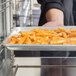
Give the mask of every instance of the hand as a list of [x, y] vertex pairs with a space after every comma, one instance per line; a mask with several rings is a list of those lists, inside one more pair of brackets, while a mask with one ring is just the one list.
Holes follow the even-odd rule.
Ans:
[[60, 24], [56, 22], [48, 22], [42, 26], [63, 26], [63, 24]]

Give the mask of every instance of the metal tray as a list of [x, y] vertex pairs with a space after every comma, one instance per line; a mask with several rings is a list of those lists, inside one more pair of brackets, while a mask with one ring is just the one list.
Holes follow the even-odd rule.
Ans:
[[[45, 45], [33, 44], [35, 45], [29, 44], [14, 44], [10, 45], [12, 44], [7, 44], [7, 43], [9, 39], [12, 35], [19, 34], [19, 31], [23, 30], [21, 31], [27, 31], [39, 28], [40, 27], [17, 27], [15, 28], [14, 28], [10, 35], [3, 41], [3, 46], [4, 46], [10, 50], [16, 50], [20, 51], [18, 50], [31, 51], [76, 51], [76, 45]], [[61, 26], [66, 29], [72, 29], [70, 28], [75, 29], [76, 29], [76, 27], [74, 26]], [[57, 27], [55, 26], [51, 26], [53, 27], [42, 27], [40, 28], [47, 29], [57, 29]]]

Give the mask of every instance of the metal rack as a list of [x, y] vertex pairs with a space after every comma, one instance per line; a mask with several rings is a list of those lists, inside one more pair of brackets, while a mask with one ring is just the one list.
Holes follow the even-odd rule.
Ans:
[[1, 28], [0, 31], [0, 42], [2, 42], [5, 37], [6, 39], [6, 36], [10, 33], [12, 28], [14, 27], [12, 23], [12, 0], [1, 0], [0, 5], [0, 23], [1, 21], [0, 28]]
[[[13, 71], [11, 71], [11, 67], [13, 64], [13, 60], [14, 62], [13, 58], [14, 54], [13, 56], [13, 52], [10, 51], [5, 49], [2, 45], [1, 45], [3, 40], [8, 36], [14, 26], [12, 20], [13, 22], [12, 13], [13, 15], [12, 10], [12, 0], [0, 0], [0, 76], [8, 76], [8, 73]], [[10, 74], [12, 74], [11, 72]], [[9, 66], [9, 67], [8, 68], [8, 66]]]

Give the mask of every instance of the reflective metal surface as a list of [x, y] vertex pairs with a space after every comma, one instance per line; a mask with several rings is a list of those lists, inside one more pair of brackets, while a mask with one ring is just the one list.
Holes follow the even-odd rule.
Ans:
[[[0, 51], [0, 76], [9, 76], [10, 75], [13, 76], [13, 69], [12, 68], [14, 61], [13, 57], [13, 53], [10, 51], [3, 48], [1, 48]], [[12, 75], [11, 75], [11, 74], [12, 74]]]
[[[20, 62], [22, 63], [18, 63], [18, 70], [17, 68], [16, 76], [20, 76], [24, 75], [31, 76], [75, 76], [76, 70], [76, 58], [65, 58], [67, 59], [61, 58], [38, 58], [40, 57], [36, 58], [35, 57], [31, 58], [28, 58], [30, 57], [26, 58], [20, 58], [19, 61]], [[24, 62], [22, 62], [23, 59]]]
[[[11, 62], [12, 60], [11, 60], [11, 52], [6, 50], [6, 51], [4, 47], [3, 48], [1, 44], [2, 44], [2, 42], [6, 37], [10, 33], [12, 27], [14, 26], [12, 25], [12, 12], [11, 12], [12, 11], [12, 2], [11, 2], [12, 0], [0, 0], [0, 76], [9, 76], [10, 73], [12, 72], [10, 68], [10, 66], [12, 66], [13, 62]], [[12, 64], [11, 63], [12, 63]], [[10, 64], [11, 64], [11, 65]]]
[[37, 68], [19, 68], [16, 74], [16, 76], [20, 76], [24, 75], [31, 76], [76, 76], [76, 69], [75, 68], [71, 68], [67, 69], [69, 68], [65, 69], [59, 68], [61, 69], [57, 68], [52, 68], [54, 69], [48, 68], [50, 69], [46, 68], [41, 68], [43, 69]]
[[[39, 45], [34, 44], [30, 45], [31, 44], [26, 45], [28, 44], [19, 44], [21, 45], [17, 44], [8, 44], [8, 42], [11, 36], [14, 35], [19, 34], [20, 31], [27, 31], [39, 28], [39, 27], [16, 27], [18, 28], [14, 28], [13, 32], [9, 35], [10, 36], [6, 38], [6, 39], [3, 43], [3, 45], [9, 49], [10, 50], [19, 50], [30, 51], [28, 50], [33, 51], [76, 51], [76, 45], [41, 45], [37, 44]], [[43, 29], [57, 29], [57, 27], [56, 26], [52, 27], [54, 26], [50, 27], [41, 27]], [[63, 28], [68, 29], [72, 29], [70, 28], [75, 29], [76, 27], [74, 26], [63, 26]]]

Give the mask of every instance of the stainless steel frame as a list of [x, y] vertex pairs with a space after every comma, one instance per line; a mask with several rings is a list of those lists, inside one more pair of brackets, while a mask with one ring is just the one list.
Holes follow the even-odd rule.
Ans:
[[0, 0], [0, 34], [1, 32], [0, 37], [0, 76], [8, 76], [10, 75], [8, 74], [13, 75], [12, 71], [13, 72], [11, 68], [13, 65], [14, 61], [13, 57], [14, 55], [12, 54], [14, 53], [8, 50], [4, 47], [2, 46], [2, 42], [7, 36], [11, 31], [14, 26], [12, 24], [12, 0]]
[[[0, 32], [4, 33], [2, 35], [0, 35], [0, 43], [4, 38], [6, 38], [7, 35], [11, 32], [11, 30], [13, 28], [13, 25], [12, 25], [12, 1], [11, 0], [1, 0], [1, 2], [0, 2], [0, 21], [1, 21], [0, 27], [1, 29]], [[3, 30], [2, 29], [3, 29]], [[1, 31], [2, 30], [2, 31]]]
[[[17, 32], [18, 35], [20, 30], [23, 30], [23, 28], [21, 29], [21, 28], [14, 29], [14, 32], [13, 33], [11, 33], [11, 35], [4, 41], [4, 44], [3, 44], [4, 45], [2, 48], [4, 48], [4, 49], [0, 50], [0, 56], [3, 51], [4, 50], [5, 53], [4, 54], [5, 57], [4, 57], [5, 62], [4, 63], [5, 63], [5, 65], [3, 69], [4, 75], [3, 76], [8, 76], [9, 72], [11, 72], [9, 76], [13, 75], [12, 76], [15, 76], [16, 75], [16, 73], [18, 71], [19, 68], [76, 68], [76, 65], [39, 65], [39, 66], [36, 66], [34, 65], [33, 67], [32, 65], [28, 65], [28, 66], [27, 65], [17, 65], [17, 66], [13, 66], [13, 63], [14, 63], [14, 55], [12, 50], [25, 50], [25, 51], [28, 51], [32, 49], [32, 50], [37, 50], [37, 51], [42, 49], [42, 50], [47, 50], [48, 49], [49, 51], [52, 51], [50, 50], [52, 47], [55, 50], [58, 49], [58, 51], [63, 49], [64, 50], [65, 49], [66, 51], [70, 51], [71, 49], [72, 51], [76, 51], [76, 45], [71, 46], [71, 45], [63, 46], [63, 45], [60, 46], [60, 45], [57, 46], [57, 45], [56, 46], [49, 46], [47, 45], [47, 46], [43, 45], [41, 46], [41, 45], [36, 45], [36, 46], [35, 45], [31, 45], [31, 46], [30, 45], [9, 45], [6, 43], [8, 39], [9, 38], [13, 35], [15, 34], [14, 32]], [[8, 19], [6, 18], [8, 16], [6, 15], [6, 9], [8, 9], [9, 8], [10, 9], [9, 12], [10, 12], [10, 19], [11, 21], [9, 21], [10, 22], [10, 27], [11, 27], [10, 30], [11, 31], [11, 29], [14, 27], [12, 26], [12, 7], [11, 4], [12, 4], [11, 1], [7, 1], [3, 3], [0, 6], [3, 6], [5, 4], [5, 7], [2, 9], [1, 10], [0, 13], [2, 13], [4, 18], [5, 18], [4, 21], [5, 23], [3, 24], [4, 27], [3, 27], [3, 31], [4, 32], [3, 34], [5, 39], [7, 35], [9, 34], [9, 32], [7, 32], [7, 29], [6, 26], [8, 26], [6, 25], [7, 21], [5, 19]], [[11, 71], [13, 68], [17, 68], [15, 69], [15, 73], [13, 73], [13, 71], [11, 72]], [[25, 28], [24, 28], [24, 31], [27, 31], [30, 30], [31, 28], [30, 29], [29, 28], [25, 30]], [[10, 5], [9, 6], [6, 6], [7, 3], [9, 3]], [[72, 27], [67, 27], [67, 29], [72, 28]], [[30, 20], [31, 20], [31, 14], [30, 14]], [[30, 21], [30, 25], [32, 25], [31, 21]], [[34, 27], [32, 27], [32, 29], [34, 29]], [[56, 28], [56, 27], [52, 27], [52, 28]], [[31, 9], [31, 6], [30, 6], [30, 9]], [[38, 28], [38, 27], [35, 27], [35, 28]], [[76, 28], [76, 27], [73, 27], [73, 28]], [[48, 49], [48, 46], [50, 49]], [[62, 48], [60, 49], [60, 47]], [[30, 13], [31, 13], [31, 10]], [[45, 27], [48, 28], [48, 27]], [[44, 49], [47, 48], [47, 49]], [[4, 46], [6, 46], [4, 47]], [[22, 47], [20, 48], [20, 47]], [[7, 49], [7, 48], [9, 48]], [[41, 48], [39, 49], [39, 48]], [[10, 49], [8, 50], [8, 49]], [[31, 0], [30, 0], [31, 1]], [[30, 47], [29, 47], [30, 46]], [[31, 48], [30, 48], [31, 47]], [[43, 48], [42, 47], [43, 47]], [[45, 47], [45, 48], [44, 48]], [[59, 47], [59, 48], [58, 47]], [[55, 48], [55, 49], [54, 48]], [[38, 49], [38, 50], [37, 49]]]

